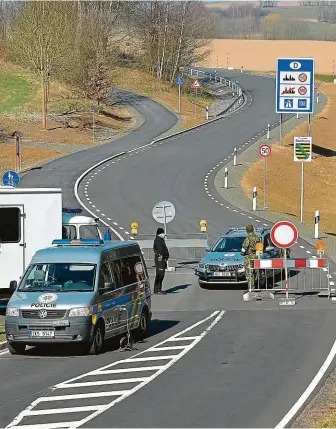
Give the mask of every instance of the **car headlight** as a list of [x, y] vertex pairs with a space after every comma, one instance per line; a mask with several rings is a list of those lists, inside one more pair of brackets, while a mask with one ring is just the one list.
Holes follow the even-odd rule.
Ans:
[[244, 266], [240, 267], [237, 271], [239, 273], [244, 273], [245, 271], [245, 267]]
[[7, 307], [6, 311], [6, 315], [9, 316], [14, 317], [18, 317], [19, 315], [19, 309], [14, 307]]
[[200, 263], [198, 268], [203, 270], [205, 268], [205, 264]]
[[69, 313], [69, 317], [82, 316], [89, 316], [90, 314], [90, 309], [87, 307], [79, 307], [77, 308], [72, 308]]

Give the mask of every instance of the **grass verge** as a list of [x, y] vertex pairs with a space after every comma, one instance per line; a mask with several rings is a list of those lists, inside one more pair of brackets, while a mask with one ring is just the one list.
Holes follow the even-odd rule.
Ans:
[[[322, 112], [313, 119], [311, 129], [314, 148], [313, 161], [305, 165], [304, 223], [313, 225], [315, 210], [319, 209], [321, 218], [320, 226], [321, 230], [332, 235], [336, 233], [336, 220], [335, 216], [336, 206], [336, 182], [335, 178], [336, 164], [336, 157], [331, 155], [336, 149], [336, 85], [326, 84], [320, 88], [328, 96], [328, 102]], [[272, 153], [267, 162], [267, 204], [271, 211], [282, 213], [295, 220], [300, 220], [300, 199], [301, 163], [293, 161], [293, 142], [294, 136], [307, 135], [307, 123], [305, 122], [297, 127], [284, 137], [283, 145], [273, 144]], [[260, 160], [249, 168], [242, 181], [243, 188], [247, 196], [251, 197], [251, 189], [257, 185], [259, 199], [263, 201], [263, 175], [264, 161]], [[317, 153], [325, 153], [327, 148], [327, 156], [320, 155]], [[285, 190], [285, 192], [279, 192], [279, 188]]]
[[[111, 86], [126, 89], [151, 98], [168, 107], [176, 113], [178, 112], [178, 89], [176, 83], [172, 86], [166, 83], [160, 82], [154, 77], [138, 69], [123, 68], [118, 67], [110, 72]], [[205, 121], [205, 107], [211, 105], [213, 101], [212, 97], [204, 91], [198, 91], [198, 96], [196, 113], [197, 117], [195, 119], [195, 113], [194, 94], [190, 88], [192, 80], [185, 78], [185, 82], [181, 89], [181, 98], [182, 128], [188, 128], [197, 125]]]

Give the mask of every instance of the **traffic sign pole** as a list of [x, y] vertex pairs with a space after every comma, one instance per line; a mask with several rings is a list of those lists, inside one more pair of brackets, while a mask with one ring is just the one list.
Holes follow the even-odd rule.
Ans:
[[303, 214], [304, 196], [304, 163], [302, 160], [301, 165], [301, 190], [300, 207], [300, 222], [303, 223]]
[[280, 145], [282, 145], [283, 138], [282, 127], [282, 115], [280, 112]]
[[178, 98], [179, 96], [178, 103], [178, 110], [180, 114], [181, 112], [181, 85], [178, 85]]
[[264, 159], [264, 209], [266, 209], [266, 186], [267, 168], [267, 158], [271, 153], [271, 146], [270, 146], [267, 144], [262, 144], [259, 148], [259, 155], [263, 157]]
[[267, 159], [265, 156], [264, 161], [264, 209], [266, 209], [266, 180], [267, 164]]
[[197, 118], [197, 94], [198, 96], [197, 92], [197, 88], [195, 88], [195, 118]]

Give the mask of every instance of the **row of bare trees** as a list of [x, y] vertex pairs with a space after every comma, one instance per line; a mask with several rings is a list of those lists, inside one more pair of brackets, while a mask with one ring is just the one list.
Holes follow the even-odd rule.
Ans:
[[96, 99], [99, 104], [102, 100], [102, 94], [107, 94], [106, 87], [108, 69], [122, 64], [126, 54], [131, 66], [141, 66], [159, 79], [173, 83], [180, 66], [187, 66], [199, 61], [209, 53], [206, 48], [211, 34], [211, 20], [209, 12], [203, 4], [197, 1], [143, 1], [135, 2], [113, 1], [37, 1], [9, 2], [0, 0], [0, 47], [6, 50], [7, 57], [12, 61], [30, 69], [38, 76], [41, 82], [43, 113], [43, 129], [46, 125], [49, 80], [56, 78], [84, 90]]

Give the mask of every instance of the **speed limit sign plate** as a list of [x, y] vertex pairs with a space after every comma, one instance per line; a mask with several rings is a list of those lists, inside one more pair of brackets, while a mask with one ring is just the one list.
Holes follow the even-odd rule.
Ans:
[[271, 148], [270, 146], [266, 144], [262, 144], [259, 148], [259, 155], [265, 158], [269, 156], [271, 153]]

